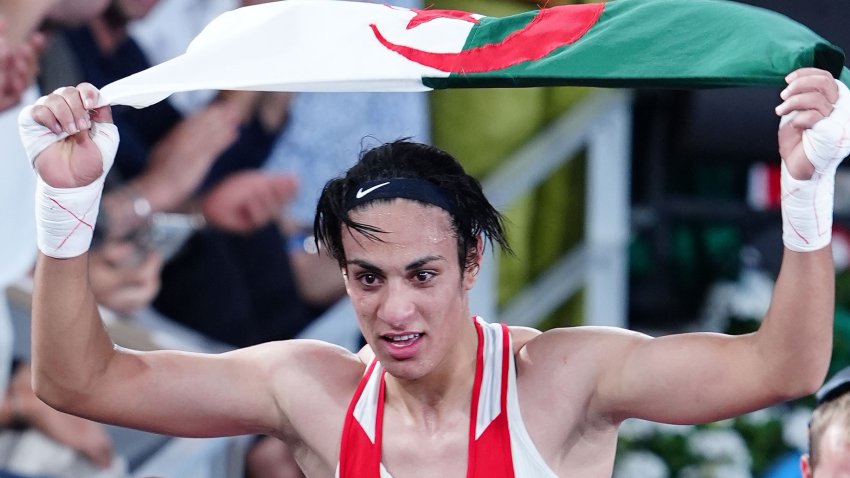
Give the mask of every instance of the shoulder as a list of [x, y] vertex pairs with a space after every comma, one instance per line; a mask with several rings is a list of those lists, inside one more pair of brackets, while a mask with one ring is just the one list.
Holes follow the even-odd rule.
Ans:
[[267, 343], [231, 352], [239, 360], [250, 361], [250, 367], [242, 367], [256, 379], [267, 385], [286, 421], [277, 432], [279, 437], [292, 433], [316, 451], [326, 454], [334, 450], [326, 449], [321, 436], [335, 436], [340, 434], [345, 412], [365, 371], [365, 367], [358, 355], [342, 347], [320, 341], [295, 339]]
[[649, 338], [643, 334], [625, 329], [611, 327], [577, 326], [578, 327], [555, 328], [543, 332], [520, 327], [511, 327], [518, 372], [534, 376], [539, 370], [545, 380], [550, 380], [553, 374], [564, 374], [574, 377], [577, 373], [594, 375], [606, 364], [618, 361], [632, 346]]
[[551, 329], [537, 334], [526, 341], [515, 351], [515, 359], [518, 383], [521, 389], [553, 392], [569, 396], [578, 403], [584, 403], [595, 394], [602, 378], [612, 370], [618, 370], [622, 365], [628, 352], [651, 337], [643, 334], [621, 328], [586, 326]]
[[[621, 329], [581, 326], [540, 331], [511, 328], [515, 343], [515, 354], [517, 395], [523, 421], [540, 453], [551, 463], [566, 463], [563, 452], [565, 446], [580, 448], [595, 454], [609, 446], [616, 437], [616, 425], [597, 413], [593, 405], [602, 378], [609, 365], [619, 363], [630, 343], [641, 340], [640, 334]], [[553, 403], [552, 397], [559, 397]]]
[[342, 347], [322, 341], [294, 339], [267, 343], [233, 352], [244, 354], [264, 370], [273, 375], [282, 374], [288, 374], [307, 375], [318, 374], [322, 377], [332, 378], [346, 375], [361, 376], [365, 368], [358, 355]]
[[356, 388], [366, 368], [357, 355], [342, 347], [318, 340], [308, 340], [294, 339], [266, 343], [251, 347], [240, 349], [224, 354], [234, 360], [245, 362], [243, 369], [272, 386], [276, 395], [282, 395], [292, 399], [291, 403], [298, 403], [299, 396], [304, 400], [313, 400], [315, 395], [327, 396], [330, 392], [347, 400]]
[[584, 326], [555, 328], [543, 331], [526, 327], [510, 327], [512, 338], [514, 342], [514, 349], [518, 352], [528, 349], [544, 352], [554, 352], [561, 353], [566, 352], [565, 348], [569, 346], [569, 353], [585, 352], [606, 346], [617, 345], [624, 345], [649, 338], [644, 334], [626, 329], [613, 327]]
[[513, 350], [515, 354], [517, 353], [530, 341], [541, 335], [543, 332], [535, 328], [520, 326], [507, 326], [510, 332]]
[[362, 347], [358, 352], [357, 355], [359, 359], [364, 366], [368, 367], [374, 359], [375, 355], [370, 346], [367, 344]]

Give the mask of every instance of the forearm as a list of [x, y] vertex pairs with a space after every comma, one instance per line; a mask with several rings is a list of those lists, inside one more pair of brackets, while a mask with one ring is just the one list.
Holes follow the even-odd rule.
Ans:
[[813, 393], [822, 382], [831, 357], [835, 286], [835, 274], [830, 245], [832, 232], [834, 184], [837, 167], [850, 152], [850, 144], [846, 140], [850, 125], [850, 90], [827, 73], [819, 70], [801, 69], [787, 75], [788, 86], [780, 95], [784, 100], [775, 111], [782, 116], [778, 133], [781, 166], [780, 181], [784, 252], [782, 265], [768, 313], [755, 337], [759, 358], [764, 363], [758, 370], [767, 372], [765, 387], [794, 397]]
[[823, 382], [831, 357], [835, 292], [834, 269], [830, 246], [811, 252], [796, 252], [786, 249], [784, 254], [782, 267], [777, 280], [770, 308], [759, 330], [754, 336], [766, 386], [780, 394], [795, 397], [810, 394]]
[[55, 259], [40, 254], [34, 276], [32, 349], [33, 353], [33, 386], [40, 399], [61, 409], [73, 402], [80, 403], [81, 394], [96, 393], [100, 378], [104, 376], [114, 352], [113, 344], [103, 325], [89, 284], [88, 273], [88, 253], [71, 259]]

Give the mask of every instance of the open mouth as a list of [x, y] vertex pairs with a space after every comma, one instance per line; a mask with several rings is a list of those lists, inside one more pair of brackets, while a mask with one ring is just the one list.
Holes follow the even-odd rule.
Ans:
[[393, 346], [398, 347], [403, 347], [408, 346], [412, 344], [423, 335], [420, 333], [405, 333], [407, 334], [391, 335], [383, 335], [382, 338]]

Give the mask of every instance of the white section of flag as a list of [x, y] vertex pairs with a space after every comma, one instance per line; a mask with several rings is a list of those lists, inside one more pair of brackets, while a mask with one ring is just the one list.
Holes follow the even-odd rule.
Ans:
[[223, 14], [215, 19], [195, 38], [185, 54], [108, 85], [101, 90], [105, 103], [144, 107], [159, 101], [176, 92], [206, 89], [224, 90], [308, 91], [424, 91], [429, 89], [422, 84], [421, 77], [447, 77], [448, 73], [415, 63], [384, 47], [375, 37], [369, 24], [375, 24], [384, 36], [391, 42], [431, 52], [456, 53], [461, 51], [474, 24], [468, 21], [438, 17], [407, 30], [407, 24], [417, 13], [411, 10], [387, 5], [336, 0], [288, 0], [240, 8]]

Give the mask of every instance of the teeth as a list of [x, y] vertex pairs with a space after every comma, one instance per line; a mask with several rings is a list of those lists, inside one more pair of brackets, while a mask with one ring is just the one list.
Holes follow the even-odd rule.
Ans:
[[392, 341], [399, 342], [411, 340], [419, 337], [421, 335], [417, 333], [413, 334], [408, 334], [404, 335], [396, 336], [390, 338]]

